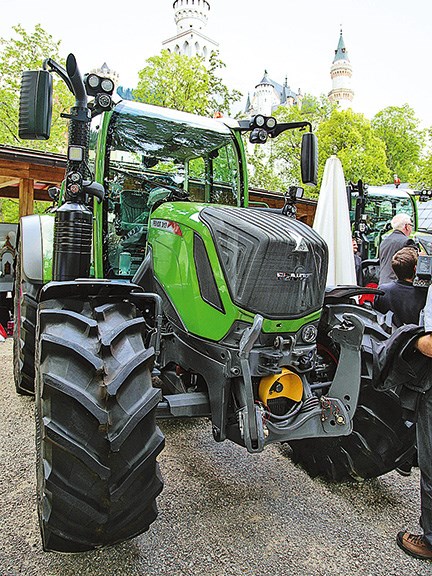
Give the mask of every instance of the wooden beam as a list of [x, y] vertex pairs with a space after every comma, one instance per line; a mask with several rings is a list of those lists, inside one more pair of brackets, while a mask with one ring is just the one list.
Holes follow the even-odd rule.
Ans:
[[30, 215], [34, 213], [34, 182], [32, 179], [24, 178], [20, 180], [19, 191], [19, 217]]
[[2, 177], [13, 178], [29, 178], [45, 182], [54, 182], [59, 183], [63, 180], [65, 172], [65, 167], [46, 166], [35, 164], [31, 164], [24, 162], [20, 162], [16, 161], [12, 162], [0, 159], [0, 174]]
[[6, 188], [11, 186], [15, 186], [19, 185], [19, 178], [14, 179], [6, 178], [0, 176], [0, 188]]

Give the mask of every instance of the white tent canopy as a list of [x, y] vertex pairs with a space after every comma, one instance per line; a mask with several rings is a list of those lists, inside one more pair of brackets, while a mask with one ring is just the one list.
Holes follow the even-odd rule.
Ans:
[[342, 166], [340, 161], [334, 154], [326, 162], [320, 193], [313, 225], [313, 229], [326, 241], [329, 252], [329, 263], [327, 279], [327, 286], [346, 285], [357, 285], [356, 279], [351, 230], [345, 180]]

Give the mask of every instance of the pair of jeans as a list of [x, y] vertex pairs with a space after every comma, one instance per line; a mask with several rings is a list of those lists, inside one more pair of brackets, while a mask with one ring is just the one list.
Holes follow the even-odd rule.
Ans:
[[416, 431], [417, 435], [418, 462], [421, 474], [420, 484], [421, 494], [421, 514], [420, 523], [423, 530], [426, 543], [432, 548], [432, 387], [424, 393], [419, 403], [417, 425]]

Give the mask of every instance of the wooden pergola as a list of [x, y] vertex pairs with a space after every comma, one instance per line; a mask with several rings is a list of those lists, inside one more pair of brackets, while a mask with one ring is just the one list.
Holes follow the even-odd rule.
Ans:
[[34, 213], [34, 200], [51, 201], [47, 190], [52, 186], [59, 186], [64, 178], [66, 163], [66, 155], [43, 152], [22, 148], [6, 146], [0, 146], [0, 198], [15, 198], [19, 200], [19, 217]]
[[[19, 217], [25, 216], [34, 213], [34, 200], [51, 201], [47, 190], [52, 186], [59, 186], [64, 178], [66, 165], [66, 156], [64, 155], [22, 148], [6, 146], [0, 146], [0, 198], [14, 198], [19, 199]], [[261, 189], [251, 188], [249, 192], [251, 201], [266, 203], [270, 207], [282, 208], [284, 202], [283, 195]], [[312, 226], [316, 208], [316, 200], [301, 199], [297, 203], [297, 218], [307, 223]]]

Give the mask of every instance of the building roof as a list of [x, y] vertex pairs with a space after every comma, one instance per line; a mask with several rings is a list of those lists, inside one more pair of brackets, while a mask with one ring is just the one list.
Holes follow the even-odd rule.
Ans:
[[269, 78], [267, 70], [265, 70], [264, 73], [264, 75], [262, 79], [256, 86], [257, 87], [264, 84], [266, 85], [270, 85], [275, 86], [275, 82], [273, 81]]
[[342, 28], [340, 31], [340, 35], [338, 45], [336, 50], [335, 51], [335, 56], [333, 62], [333, 63], [339, 60], [344, 60], [349, 61], [348, 53], [345, 46], [342, 34]]
[[296, 100], [298, 96], [290, 87], [287, 82], [287, 76], [285, 79], [284, 85], [279, 84], [279, 83], [272, 79], [268, 76], [268, 72], [269, 71], [265, 70], [264, 75], [262, 79], [256, 86], [257, 87], [261, 85], [269, 85], [273, 87], [279, 98], [281, 102], [285, 102], [287, 98], [292, 98]]

